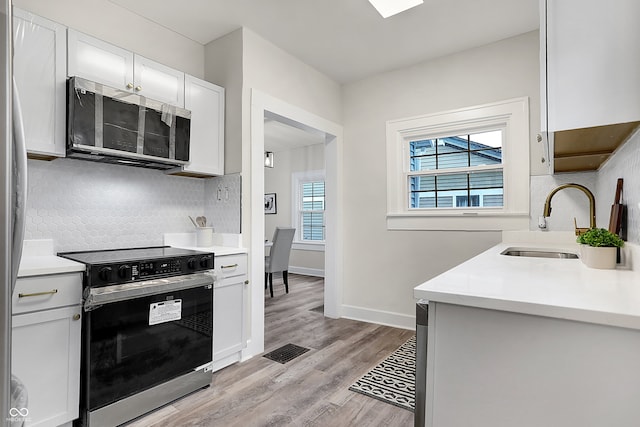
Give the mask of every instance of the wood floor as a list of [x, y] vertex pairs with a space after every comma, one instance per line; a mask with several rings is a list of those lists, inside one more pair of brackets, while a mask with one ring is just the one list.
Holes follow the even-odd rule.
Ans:
[[233, 365], [215, 373], [212, 386], [177, 401], [131, 423], [129, 427], [190, 426], [223, 427], [284, 426], [413, 426], [413, 413], [406, 410], [348, 390], [352, 383], [390, 354], [414, 333], [410, 331], [343, 319], [326, 319], [319, 308], [323, 303], [323, 279], [289, 274], [289, 294], [285, 294], [281, 279], [274, 278], [274, 298], [269, 298], [268, 291], [265, 300], [265, 353], [290, 343], [309, 348], [308, 352], [284, 365], [257, 355], [246, 362]]

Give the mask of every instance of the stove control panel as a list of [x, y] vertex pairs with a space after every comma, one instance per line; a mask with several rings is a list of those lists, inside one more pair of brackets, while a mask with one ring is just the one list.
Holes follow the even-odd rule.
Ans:
[[209, 270], [214, 268], [214, 258], [213, 254], [199, 254], [199, 255], [171, 258], [154, 259], [95, 265], [86, 272], [89, 286], [105, 286], [115, 284], [154, 279], [194, 273], [200, 271]]

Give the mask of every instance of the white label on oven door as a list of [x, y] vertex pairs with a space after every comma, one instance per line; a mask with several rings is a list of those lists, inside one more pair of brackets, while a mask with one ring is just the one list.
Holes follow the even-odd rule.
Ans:
[[149, 326], [181, 319], [181, 311], [182, 299], [177, 299], [175, 300], [171, 300], [160, 302], [150, 304], [149, 317]]

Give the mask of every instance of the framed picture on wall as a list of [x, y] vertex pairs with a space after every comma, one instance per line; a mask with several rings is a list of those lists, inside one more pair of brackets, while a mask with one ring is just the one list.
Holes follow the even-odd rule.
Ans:
[[265, 214], [276, 214], [277, 212], [276, 197], [276, 193], [267, 193], [264, 197], [264, 202]]

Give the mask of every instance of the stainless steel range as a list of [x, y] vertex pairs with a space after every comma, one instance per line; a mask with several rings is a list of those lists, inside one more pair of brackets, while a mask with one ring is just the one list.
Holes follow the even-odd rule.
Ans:
[[96, 427], [120, 425], [209, 384], [212, 378], [213, 278], [207, 271], [214, 268], [214, 254], [168, 247], [141, 248], [61, 253], [57, 255], [86, 264], [83, 298], [84, 310], [82, 340], [81, 421], [84, 426]]

